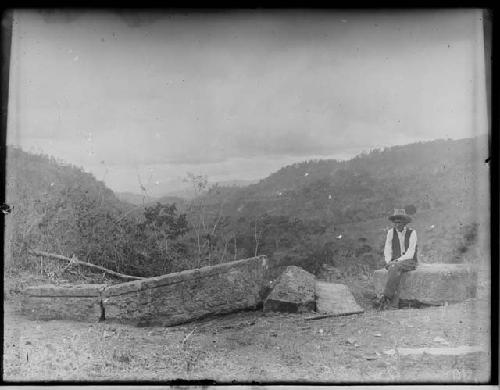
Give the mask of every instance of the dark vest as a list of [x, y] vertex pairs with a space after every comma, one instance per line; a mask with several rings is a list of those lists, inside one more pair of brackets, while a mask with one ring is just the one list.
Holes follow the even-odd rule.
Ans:
[[[393, 229], [392, 248], [392, 256], [391, 260], [397, 259], [398, 258], [402, 255], [400, 247], [400, 244], [398, 236], [397, 231], [394, 227]], [[408, 249], [409, 245], [410, 236], [413, 230], [408, 228], [407, 229], [405, 234], [404, 243], [404, 253]], [[413, 259], [413, 260], [417, 261], [417, 246], [415, 249], [415, 253]]]

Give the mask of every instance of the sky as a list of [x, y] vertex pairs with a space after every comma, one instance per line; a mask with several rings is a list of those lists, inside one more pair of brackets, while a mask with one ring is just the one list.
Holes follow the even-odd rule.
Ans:
[[484, 80], [484, 61], [481, 12], [476, 10], [340, 12], [326, 11], [267, 11], [132, 13], [88, 10], [50, 11], [21, 10], [14, 13], [10, 76], [7, 144], [20, 146], [27, 151], [48, 154], [83, 168], [114, 190], [141, 193], [141, 183], [153, 197], [180, 189], [188, 172], [206, 175], [209, 181], [258, 180], [288, 164], [318, 158], [348, 159], [363, 151], [394, 145], [443, 138], [466, 138], [487, 132]]

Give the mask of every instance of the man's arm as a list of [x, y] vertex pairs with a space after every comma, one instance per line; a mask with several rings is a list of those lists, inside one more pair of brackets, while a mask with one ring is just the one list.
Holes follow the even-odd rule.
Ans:
[[392, 243], [393, 233], [393, 229], [390, 229], [387, 233], [386, 241], [385, 243], [384, 250], [384, 254], [385, 262], [388, 263], [391, 261], [392, 255]]
[[405, 253], [404, 255], [400, 256], [400, 258], [398, 258], [398, 261], [404, 260], [411, 259], [413, 258], [415, 253], [417, 241], [417, 235], [415, 230], [413, 230], [410, 236], [408, 249]]

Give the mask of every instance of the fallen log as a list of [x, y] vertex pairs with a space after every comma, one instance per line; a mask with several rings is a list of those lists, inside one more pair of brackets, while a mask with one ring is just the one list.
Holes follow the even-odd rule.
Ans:
[[107, 274], [112, 275], [118, 278], [128, 280], [141, 280], [146, 278], [140, 277], [127, 275], [114, 271], [108, 269], [97, 265], [79, 260], [75, 257], [69, 258], [65, 256], [46, 252], [37, 250], [29, 250], [29, 253], [38, 256], [42, 256], [51, 258], [63, 261], [67, 261], [71, 264], [75, 264], [99, 270]]

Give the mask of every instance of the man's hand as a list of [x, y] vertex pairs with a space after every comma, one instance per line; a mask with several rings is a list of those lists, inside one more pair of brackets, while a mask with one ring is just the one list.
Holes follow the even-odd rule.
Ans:
[[397, 263], [397, 260], [391, 260], [390, 262], [385, 265], [385, 269], [389, 270], [387, 269], [389, 269]]

